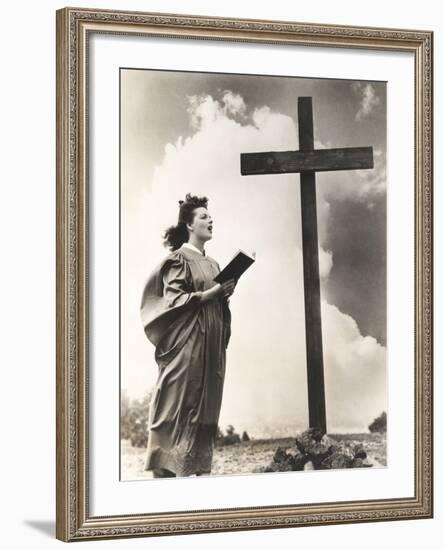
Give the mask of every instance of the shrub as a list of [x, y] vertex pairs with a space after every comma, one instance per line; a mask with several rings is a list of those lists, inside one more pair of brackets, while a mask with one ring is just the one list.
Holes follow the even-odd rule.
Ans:
[[148, 424], [149, 406], [152, 394], [150, 391], [142, 400], [133, 399], [131, 402], [126, 392], [122, 392], [121, 405], [121, 418], [120, 427], [121, 439], [129, 439], [132, 446], [139, 447], [146, 447], [148, 439], [148, 431], [147, 433]]
[[226, 435], [223, 435], [223, 433], [219, 427], [218, 428], [216, 439], [216, 446], [232, 445], [233, 444], [240, 443], [241, 439], [239, 434], [235, 433], [235, 428], [231, 425], [229, 425], [226, 430]]

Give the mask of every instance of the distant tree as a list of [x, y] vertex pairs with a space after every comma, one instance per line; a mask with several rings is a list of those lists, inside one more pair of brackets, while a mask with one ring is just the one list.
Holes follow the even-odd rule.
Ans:
[[229, 425], [226, 430], [226, 434], [224, 436], [222, 431], [218, 426], [218, 430], [216, 438], [216, 446], [232, 445], [233, 444], [240, 443], [241, 440], [239, 434], [235, 433], [235, 428], [231, 425]]
[[245, 430], [242, 434], [241, 440], [244, 442], [246, 442], [250, 441], [250, 438], [247, 432]]
[[368, 426], [369, 431], [372, 433], [385, 433], [387, 429], [387, 415], [385, 411], [384, 411]]

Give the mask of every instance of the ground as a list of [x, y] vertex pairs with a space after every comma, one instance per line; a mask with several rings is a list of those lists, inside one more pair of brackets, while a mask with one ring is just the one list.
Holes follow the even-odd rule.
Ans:
[[[267, 465], [272, 459], [277, 448], [282, 447], [286, 449], [294, 448], [295, 438], [284, 438], [280, 439], [253, 439], [247, 442], [215, 448], [213, 458], [213, 467], [211, 475], [252, 473], [255, 468]], [[369, 462], [375, 467], [386, 467], [386, 439], [385, 434], [328, 434], [334, 439], [350, 444], [361, 443], [367, 452]], [[129, 480], [148, 479], [152, 478], [152, 472], [143, 471], [145, 452], [144, 448], [132, 447], [128, 440], [122, 440], [122, 480]]]

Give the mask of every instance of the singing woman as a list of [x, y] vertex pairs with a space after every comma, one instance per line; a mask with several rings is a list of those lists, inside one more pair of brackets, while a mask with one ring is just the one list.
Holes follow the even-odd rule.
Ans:
[[236, 284], [233, 279], [221, 284], [215, 283], [214, 278], [220, 271], [220, 265], [206, 253], [205, 244], [213, 238], [214, 223], [208, 209], [208, 198], [188, 195], [185, 201], [179, 201], [178, 223], [166, 229], [163, 235], [164, 244], [171, 252], [153, 271], [146, 282], [141, 303], [141, 316], [146, 336], [155, 347], [155, 357], [158, 367], [158, 377], [151, 400], [148, 424], [148, 440], [145, 470], [152, 470], [154, 477], [168, 477], [210, 474], [221, 406], [225, 374], [226, 352], [231, 333], [231, 315], [228, 303]]

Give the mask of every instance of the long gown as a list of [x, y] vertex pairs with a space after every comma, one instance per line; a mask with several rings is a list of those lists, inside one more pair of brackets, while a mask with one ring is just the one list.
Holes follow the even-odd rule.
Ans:
[[213, 258], [183, 246], [168, 255], [154, 270], [148, 278], [142, 296], [141, 313], [145, 334], [155, 347], [155, 358], [159, 369], [158, 378], [151, 401], [148, 423], [148, 442], [144, 470], [164, 468], [174, 472], [177, 476], [210, 473], [221, 405], [225, 374], [226, 352], [231, 333], [231, 315], [227, 298], [220, 297], [204, 302], [200, 302], [201, 292], [215, 286], [214, 278], [220, 271], [219, 265]]

